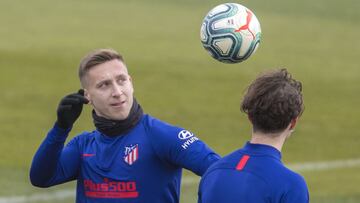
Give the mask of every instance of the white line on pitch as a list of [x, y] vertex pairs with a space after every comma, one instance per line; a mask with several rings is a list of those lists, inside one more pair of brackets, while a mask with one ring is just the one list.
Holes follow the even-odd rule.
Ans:
[[59, 190], [54, 192], [48, 193], [40, 193], [27, 196], [18, 196], [4, 197], [0, 197], [0, 203], [20, 203], [37, 202], [41, 201], [42, 202], [46, 201], [61, 200], [76, 196], [75, 195], [75, 190]]
[[[49, 193], [42, 193], [34, 194], [27, 196], [18, 196], [0, 197], [0, 203], [21, 203], [42, 202], [47, 201], [62, 200], [75, 197], [75, 190], [64, 189]], [[314, 171], [327, 170], [341, 168], [348, 168], [360, 166], [360, 159], [350, 159], [346, 160], [327, 161], [319, 162], [309, 162], [293, 164], [286, 165], [291, 169], [298, 172], [310, 171]], [[198, 183], [200, 178], [196, 176], [190, 176], [182, 178], [182, 185], [193, 185]]]
[[353, 167], [358, 166], [360, 165], [360, 159], [351, 159], [347, 160], [342, 160], [330, 161], [324, 162], [326, 161], [320, 162], [309, 162], [294, 164], [289, 164], [288, 167], [293, 170], [299, 172], [309, 171], [326, 170], [340, 168], [349, 168]]

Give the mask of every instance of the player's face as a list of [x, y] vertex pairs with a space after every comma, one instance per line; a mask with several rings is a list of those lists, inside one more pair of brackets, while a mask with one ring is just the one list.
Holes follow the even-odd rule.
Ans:
[[128, 73], [126, 65], [122, 62], [116, 59], [115, 59], [93, 67], [89, 71], [85, 77], [86, 82], [85, 93], [85, 97], [89, 100], [95, 111], [97, 115], [108, 119], [117, 120], [123, 120], [127, 118], [133, 103], [133, 93], [134, 91], [131, 78]]

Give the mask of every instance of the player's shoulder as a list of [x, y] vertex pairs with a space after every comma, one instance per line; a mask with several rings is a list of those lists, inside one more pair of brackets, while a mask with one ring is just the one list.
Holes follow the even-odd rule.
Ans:
[[285, 169], [284, 170], [286, 175], [289, 182], [289, 185], [295, 186], [304, 185], [302, 186], [306, 185], [304, 177], [300, 174], [284, 166]]
[[215, 164], [219, 166], [218, 167], [228, 168], [235, 169], [238, 162], [244, 154], [244, 153], [240, 152], [242, 151], [238, 149], [226, 155], [220, 160]]
[[273, 162], [273, 164], [266, 165], [271, 169], [267, 171], [266, 176], [269, 181], [272, 182], [276, 182], [280, 185], [287, 190], [289, 190], [299, 188], [307, 188], [305, 180], [303, 176], [289, 168], [285, 165], [282, 163]]
[[145, 128], [148, 133], [153, 136], [167, 136], [173, 134], [177, 134], [184, 129], [178, 126], [168, 123], [157, 118], [153, 117], [149, 115], [145, 115], [143, 120]]
[[84, 131], [76, 136], [77, 137], [79, 138], [77, 139], [85, 140], [94, 139], [97, 134], [99, 134], [99, 132], [95, 130], [91, 131], [92, 132], [88, 131]]
[[208, 174], [216, 172], [232, 170], [236, 170], [236, 166], [238, 163], [238, 162], [243, 155], [239, 150], [236, 150], [227, 155], [223, 157], [219, 160], [217, 161], [209, 167], [204, 176], [205, 178], [207, 175]]
[[196, 137], [194, 133], [184, 128], [170, 124], [153, 117], [146, 115], [144, 120], [144, 124], [146, 131], [146, 133], [149, 139], [151, 144], [157, 149], [161, 149], [162, 150], [167, 149], [178, 150], [180, 149], [185, 150], [192, 146], [197, 146], [201, 149], [202, 142]]
[[281, 180], [281, 178], [277, 180], [279, 185], [282, 187], [278, 187], [283, 189], [285, 196], [282, 198], [284, 198], [286, 202], [309, 202], [309, 197], [308, 188], [305, 180], [302, 175], [299, 174], [287, 168], [286, 169], [284, 173], [284, 180]]
[[279, 161], [280, 162], [272, 162], [272, 166], [271, 167], [275, 170], [272, 170], [273, 173], [277, 173], [279, 174], [288, 181], [303, 181], [304, 179], [301, 175], [293, 170], [286, 166], [283, 162]]
[[96, 134], [100, 133], [99, 132], [94, 130], [95, 131], [88, 132], [90, 131], [84, 131], [81, 133], [72, 138], [69, 142], [68, 145], [72, 145], [76, 144], [79, 145], [83, 145], [90, 142], [95, 139]]
[[143, 121], [146, 126], [149, 127], [162, 127], [175, 128], [178, 127], [167, 122], [161, 120], [148, 114], [145, 114], [144, 117]]

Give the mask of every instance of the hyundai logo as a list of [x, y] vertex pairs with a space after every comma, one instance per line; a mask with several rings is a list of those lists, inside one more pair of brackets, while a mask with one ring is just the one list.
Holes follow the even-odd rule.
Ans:
[[187, 139], [193, 136], [194, 135], [190, 132], [186, 130], [183, 130], [179, 132], [178, 137], [178, 138], [182, 140]]

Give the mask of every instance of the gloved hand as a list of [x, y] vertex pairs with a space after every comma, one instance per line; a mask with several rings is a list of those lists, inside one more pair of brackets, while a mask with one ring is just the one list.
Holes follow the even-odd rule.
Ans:
[[80, 115], [82, 111], [83, 105], [89, 103], [88, 98], [87, 100], [84, 96], [84, 91], [85, 90], [81, 89], [76, 93], [70, 94], [66, 96], [61, 100], [57, 110], [57, 120], [56, 122], [59, 128], [67, 129], [70, 128]]

